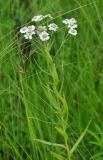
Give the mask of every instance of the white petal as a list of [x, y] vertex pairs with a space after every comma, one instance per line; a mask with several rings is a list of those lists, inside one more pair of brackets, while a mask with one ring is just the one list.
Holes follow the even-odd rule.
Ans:
[[68, 24], [69, 23], [69, 19], [65, 19], [62, 21], [64, 24]]
[[71, 28], [68, 32], [68, 34], [70, 34], [74, 36], [78, 35], [77, 34], [77, 31], [75, 29]]
[[76, 24], [71, 24], [73, 23], [67, 25], [69, 26], [66, 27], [70, 28], [73, 28], [74, 29], [78, 27], [78, 25]]
[[27, 32], [24, 36], [26, 40], [27, 39], [32, 39], [32, 33]]
[[35, 26], [33, 24], [32, 26], [28, 26], [28, 28], [30, 31], [34, 31], [35, 30]]
[[34, 16], [32, 19], [32, 21], [36, 21], [35, 22], [43, 20], [44, 16], [42, 15], [37, 15], [39, 16]]
[[44, 31], [45, 32], [41, 32], [39, 35], [39, 37], [42, 41], [46, 41], [50, 39], [49, 34], [48, 33]]
[[52, 19], [54, 18], [50, 15], [52, 14], [48, 14], [44, 16], [44, 18], [48, 18]]
[[74, 23], [77, 23], [77, 20], [75, 18], [71, 18], [70, 21]]
[[72, 19], [66, 19], [62, 21], [64, 24], [69, 25], [71, 26], [72, 24], [72, 26], [76, 24], [77, 22], [75, 18], [70, 18]]
[[20, 29], [21, 34], [22, 33], [26, 33], [28, 30], [28, 28], [26, 27], [24, 27]]
[[49, 29], [49, 30], [54, 31], [55, 31], [59, 28], [58, 27], [55, 23], [50, 24], [48, 25]]

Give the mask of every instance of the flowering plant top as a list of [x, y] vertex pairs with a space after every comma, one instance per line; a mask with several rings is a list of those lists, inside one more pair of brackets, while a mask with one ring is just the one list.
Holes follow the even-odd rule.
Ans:
[[[35, 25], [27, 26], [24, 27], [20, 29], [20, 33], [24, 35], [22, 36], [26, 39], [30, 40], [37, 35], [40, 39], [42, 41], [48, 41], [50, 38], [50, 33], [53, 32], [51, 33], [58, 31], [59, 28], [57, 24], [53, 23], [51, 23], [47, 25], [43, 26], [45, 25], [41, 25], [39, 24], [41, 21], [49, 19], [49, 21], [54, 19], [53, 18], [51, 15], [52, 14], [48, 14], [46, 15], [38, 15], [33, 17], [31, 21], [33, 22], [31, 23], [35, 22]], [[66, 26], [68, 30], [68, 34], [73, 35], [71, 36], [76, 36], [77, 34], [77, 30], [76, 30], [78, 26], [77, 23], [76, 19], [74, 18], [70, 18], [72, 19], [65, 19], [61, 22]]]

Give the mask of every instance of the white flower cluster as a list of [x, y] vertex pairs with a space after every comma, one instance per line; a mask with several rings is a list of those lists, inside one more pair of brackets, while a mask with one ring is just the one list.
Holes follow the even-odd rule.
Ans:
[[70, 18], [72, 19], [65, 19], [62, 21], [67, 27], [69, 29], [68, 34], [70, 34], [74, 36], [78, 35], [77, 34], [77, 32], [76, 28], [78, 27], [77, 22], [75, 18]]
[[[35, 26], [33, 25], [26, 27], [21, 28], [20, 31], [23, 35], [25, 39], [27, 39], [31, 40], [33, 37], [33, 35], [37, 35], [40, 39], [42, 41], [48, 41], [50, 39], [50, 35], [49, 31], [56, 32], [58, 30], [58, 26], [54, 23], [50, 23], [52, 24], [48, 24], [48, 26], [44, 26], [37, 24]], [[77, 25], [77, 21], [73, 18], [69, 19], [66, 19], [62, 21], [67, 27], [69, 29], [68, 34], [70, 34], [74, 36], [78, 35], [77, 34], [77, 29], [76, 31]], [[41, 21], [45, 19], [49, 19], [51, 20], [54, 18], [50, 15], [52, 14], [49, 14], [45, 15], [41, 15], [35, 16], [32, 18], [32, 22], [35, 22], [36, 23]]]
[[36, 34], [35, 30], [35, 26], [33, 24], [32, 26], [24, 27], [20, 29], [20, 32], [24, 34], [25, 39], [32, 39], [32, 36]]
[[35, 16], [32, 18], [32, 22], [37, 22], [42, 21], [42, 20], [47, 18], [52, 19], [54, 18], [50, 15], [52, 14], [48, 14], [46, 15], [42, 16], [44, 15], [39, 15]]
[[[55, 23], [52, 23], [47, 26], [40, 26], [42, 25], [38, 26], [35, 26], [33, 25], [26, 27], [21, 28], [20, 31], [23, 35], [24, 33], [24, 38], [27, 39], [31, 40], [33, 37], [33, 35], [37, 34], [39, 36], [40, 40], [44, 41], [48, 41], [50, 39], [50, 35], [47, 31], [47, 30], [55, 32], [57, 31], [58, 27]], [[47, 18], [52, 19], [54, 18], [49, 14], [45, 15], [46, 16], [41, 15], [35, 16], [32, 18], [32, 22], [38, 22], [42, 21], [42, 20]]]

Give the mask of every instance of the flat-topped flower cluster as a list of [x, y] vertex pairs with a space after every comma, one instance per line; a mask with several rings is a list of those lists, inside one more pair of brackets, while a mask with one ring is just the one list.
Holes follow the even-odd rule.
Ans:
[[67, 27], [68, 29], [68, 34], [70, 34], [76, 36], [77, 34], [77, 30], [76, 30], [78, 26], [77, 23], [76, 19], [74, 18], [70, 18], [72, 19], [66, 19], [62, 21]]
[[[38, 24], [41, 22], [39, 21], [48, 20], [49, 18], [49, 21], [54, 19], [53, 18], [51, 15], [52, 14], [49, 14], [45, 15], [44, 16], [42, 15], [34, 16], [31, 21], [36, 23], [36, 25], [26, 26], [20, 29], [20, 32], [23, 34], [24, 38], [30, 40], [36, 35], [40, 38], [41, 41], [48, 41], [50, 38], [50, 32], [52, 32], [52, 33], [57, 31], [59, 27], [58, 26], [56, 23], [51, 23], [47, 25], [42, 25]], [[76, 31], [77, 25], [77, 21], [73, 18], [69, 19], [66, 19], [62, 21], [67, 27], [68, 29], [68, 34], [70, 34], [74, 36], [78, 35], [77, 34], [77, 29]]]

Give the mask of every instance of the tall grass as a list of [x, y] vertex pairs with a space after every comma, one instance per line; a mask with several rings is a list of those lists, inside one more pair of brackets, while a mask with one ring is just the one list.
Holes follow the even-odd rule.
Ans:
[[[103, 127], [102, 123], [103, 119], [103, 58], [102, 52], [103, 52], [102, 42], [103, 38], [103, 15], [102, 10], [103, 6], [103, 2], [99, 0], [95, 1], [93, 0], [89, 1], [79, 0], [70, 1], [66, 0], [65, 1], [59, 0], [52, 1], [44, 0], [39, 1], [35, 0], [16, 1], [8, 0], [5, 1], [1, 0], [0, 3], [1, 9], [0, 20], [0, 160], [49, 160], [88, 160], [86, 159], [95, 160], [103, 160]], [[54, 21], [61, 27], [52, 39], [46, 43], [39, 42], [37, 39], [30, 44], [28, 43], [24, 46], [20, 36], [18, 34], [19, 28], [25, 24], [29, 24], [32, 17], [40, 12], [40, 14], [51, 13], [54, 17]], [[75, 17], [78, 21], [79, 26], [78, 29], [78, 37], [67, 37], [64, 26], [62, 25], [61, 20], [67, 17]], [[22, 44], [23, 51], [21, 48]]]

